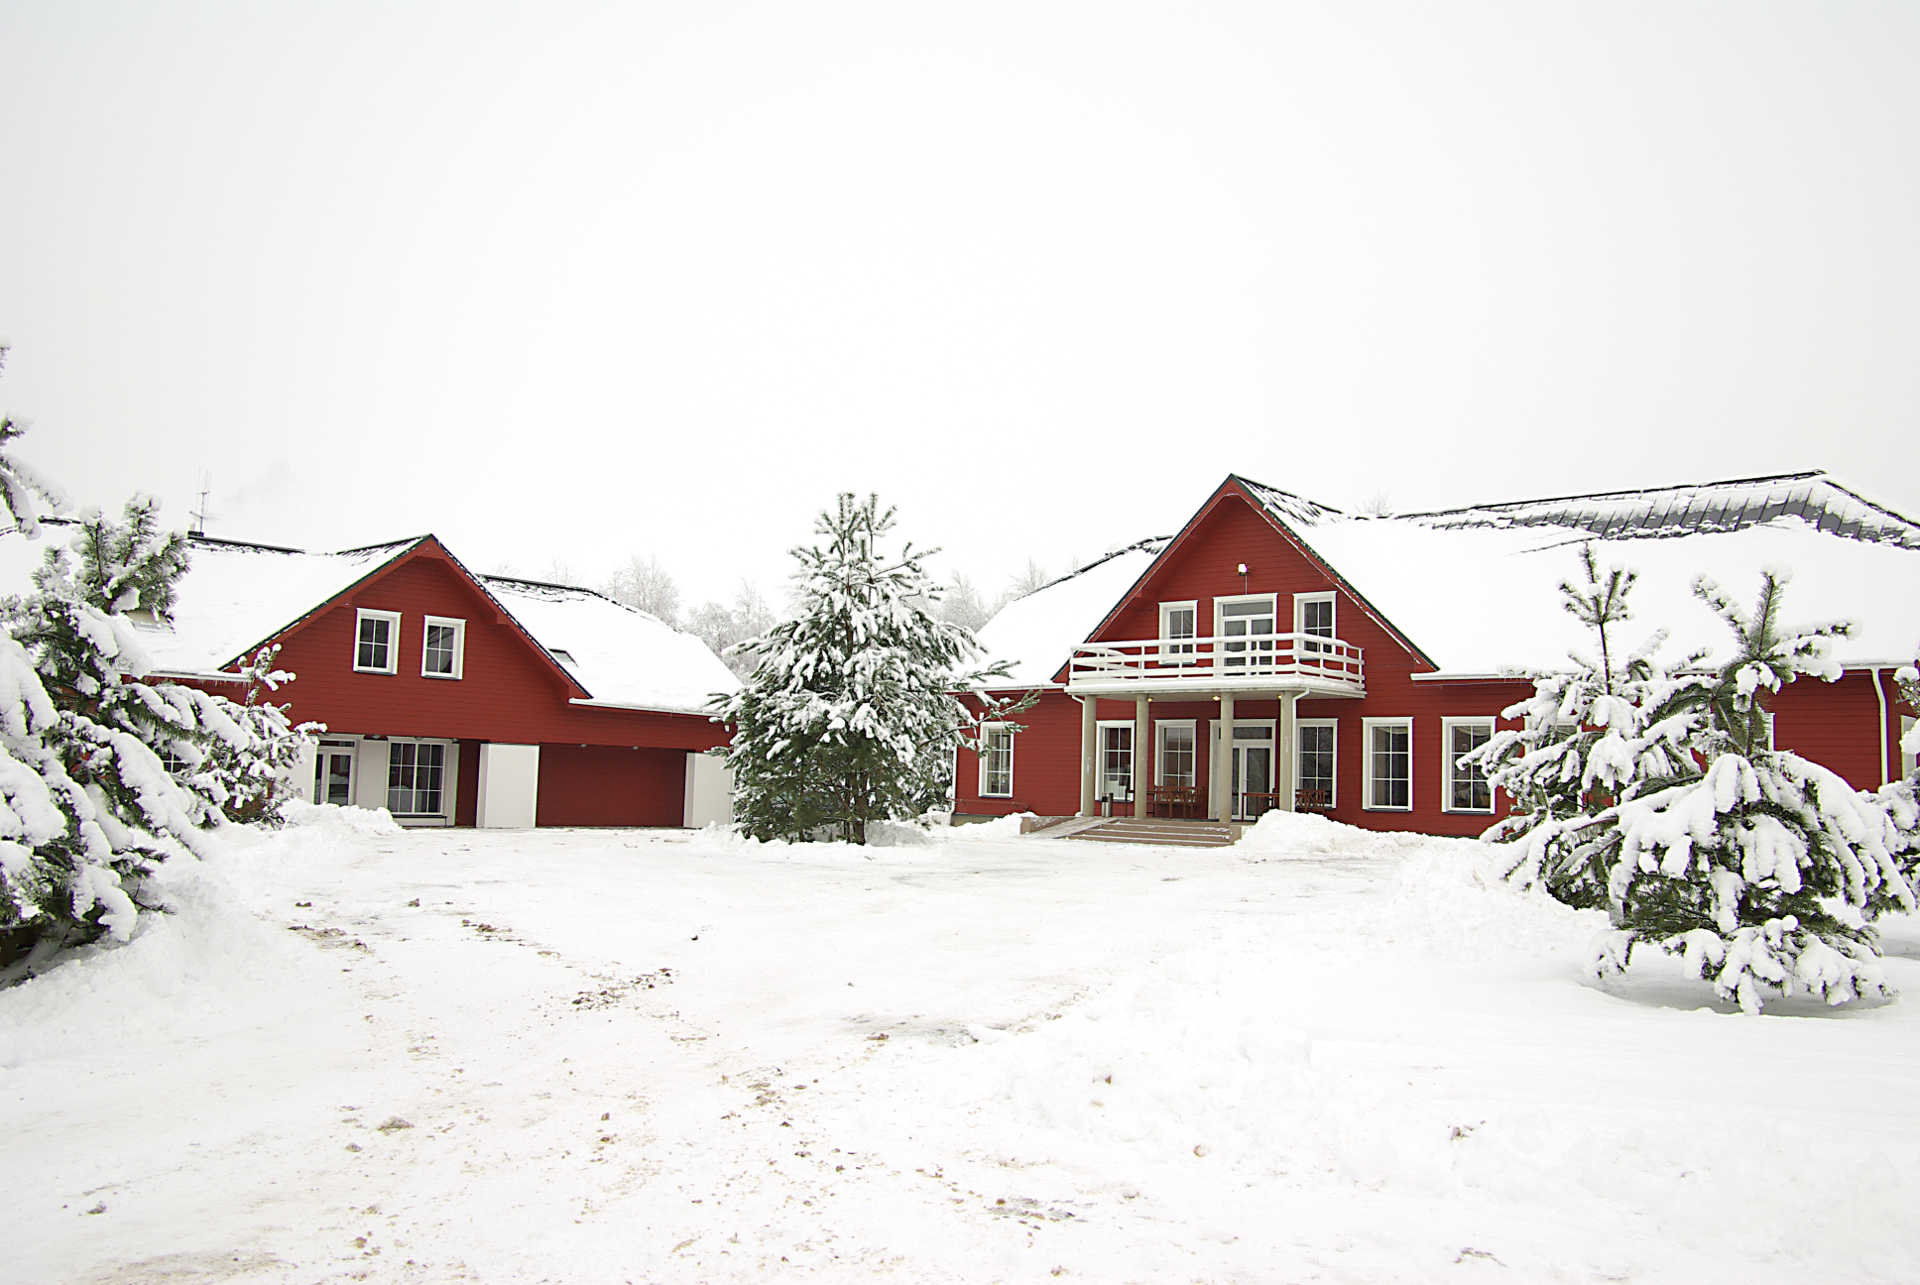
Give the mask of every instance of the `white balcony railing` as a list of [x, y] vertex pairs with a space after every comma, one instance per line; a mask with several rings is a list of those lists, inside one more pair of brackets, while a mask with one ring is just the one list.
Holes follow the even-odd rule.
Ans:
[[1069, 666], [1067, 686], [1071, 690], [1130, 691], [1280, 690], [1287, 689], [1317, 691], [1332, 695], [1364, 695], [1363, 650], [1341, 640], [1303, 633], [1087, 643], [1076, 648]]

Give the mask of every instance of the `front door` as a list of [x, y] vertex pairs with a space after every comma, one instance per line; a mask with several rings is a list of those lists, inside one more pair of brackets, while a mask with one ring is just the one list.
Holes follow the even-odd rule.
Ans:
[[1230, 792], [1233, 819], [1243, 821], [1255, 820], [1275, 806], [1274, 743], [1275, 733], [1271, 721], [1235, 725], [1231, 755]]
[[347, 806], [353, 804], [354, 745], [350, 742], [323, 742], [317, 747], [313, 801], [319, 803]]

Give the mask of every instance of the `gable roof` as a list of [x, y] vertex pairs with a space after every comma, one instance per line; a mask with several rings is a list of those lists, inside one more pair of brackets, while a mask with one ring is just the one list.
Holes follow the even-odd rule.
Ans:
[[[1753, 594], [1763, 567], [1796, 572], [1786, 600], [1788, 622], [1851, 619], [1857, 630], [1836, 649], [1843, 662], [1856, 666], [1911, 662], [1920, 639], [1920, 525], [1814, 472], [1490, 504], [1396, 515], [1354, 515], [1234, 474], [1228, 477], [1398, 633], [1431, 658], [1442, 673], [1466, 676], [1563, 668], [1569, 651], [1587, 646], [1587, 632], [1561, 608], [1557, 585], [1578, 573], [1573, 548], [1591, 542], [1602, 565], [1621, 564], [1640, 572], [1625, 640], [1636, 646], [1658, 626], [1671, 631], [1666, 655], [1679, 656], [1703, 646], [1726, 652], [1725, 628], [1691, 593], [1694, 576], [1708, 574], [1741, 601]], [[1003, 629], [998, 615], [981, 632], [982, 643], [1030, 683], [1048, 679], [1139, 579], [1137, 574], [1098, 606], [1077, 615], [1064, 594], [1055, 606], [1022, 599], [1008, 606], [1020, 628]], [[1028, 597], [1042, 598], [1104, 563], [1098, 563]], [[1061, 627], [1041, 639], [1036, 623], [1056, 619]], [[1088, 582], [1078, 591], [1089, 598], [1106, 585]]]
[[[433, 536], [424, 535], [336, 552], [314, 552], [193, 535], [188, 570], [177, 587], [173, 616], [165, 625], [143, 626], [138, 631], [155, 671], [198, 676], [226, 669], [267, 640], [282, 636], [357, 585], [416, 553], [441, 554], [535, 648], [580, 701], [670, 712], [701, 713], [708, 693], [735, 691], [739, 680], [700, 640], [588, 589], [473, 574]], [[0, 531], [0, 587], [24, 590], [52, 542]], [[43, 529], [56, 538], [66, 521], [42, 519]], [[568, 664], [554, 653], [566, 652], [575, 662]]]

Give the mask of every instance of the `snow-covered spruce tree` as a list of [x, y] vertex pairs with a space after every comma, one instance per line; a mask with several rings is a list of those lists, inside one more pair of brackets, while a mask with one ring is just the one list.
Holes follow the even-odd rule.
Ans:
[[1779, 621], [1785, 574], [1767, 571], [1750, 614], [1706, 578], [1695, 582], [1695, 593], [1726, 622], [1736, 641], [1734, 654], [1716, 673], [1673, 684], [1649, 713], [1649, 727], [1673, 729], [1695, 763], [1696, 773], [1617, 804], [1602, 818], [1618, 839], [1609, 874], [1609, 911], [1614, 927], [1596, 954], [1600, 972], [1624, 970], [1639, 944], [1680, 955], [1723, 996], [1750, 1012], [1760, 1011], [1762, 989], [1814, 994], [1834, 1005], [1887, 990], [1871, 920], [1886, 908], [1914, 908], [1914, 893], [1895, 856], [1903, 841], [1890, 815], [1836, 774], [1798, 755], [1772, 749], [1764, 700], [1802, 675], [1833, 681], [1841, 674], [1831, 643], [1850, 632], [1844, 623], [1784, 628]]
[[[64, 502], [56, 488], [32, 469], [14, 457], [10, 448], [27, 430], [26, 424], [0, 412], [0, 506], [4, 506], [10, 520], [27, 535], [36, 535], [41, 499], [57, 506]], [[4, 369], [8, 348], [0, 344], [0, 370]]]
[[955, 748], [988, 718], [1001, 718], [1020, 707], [1017, 702], [992, 702], [984, 714], [969, 714], [952, 693], [1006, 674], [1003, 667], [964, 669], [980, 654], [970, 631], [936, 616], [941, 590], [929, 582], [921, 561], [933, 553], [905, 545], [897, 555], [882, 550], [894, 523], [894, 510], [845, 492], [815, 523], [816, 543], [793, 549], [795, 615], [737, 649], [754, 663], [740, 691], [714, 701], [715, 716], [737, 728], [726, 760], [733, 771], [735, 822], [753, 838], [801, 840], [832, 838], [863, 844], [869, 822], [915, 816], [946, 799]]
[[[1889, 782], [1873, 795], [1874, 800], [1885, 813], [1898, 838], [1898, 845], [1895, 856], [1910, 885], [1920, 896], [1920, 765], [1903, 777]], [[1909, 708], [1920, 710], [1920, 666], [1905, 666], [1896, 671], [1895, 677], [1901, 700]], [[1900, 748], [1902, 753], [1920, 759], [1920, 722], [1902, 737]]]
[[[187, 554], [183, 536], [160, 531], [153, 501], [137, 497], [126, 506], [124, 525], [89, 514], [71, 541], [77, 569], [64, 548], [50, 547], [29, 594], [0, 602], [6, 627], [9, 697], [18, 696], [6, 730], [5, 794], [13, 816], [1, 812], [0, 980], [12, 964], [29, 968], [58, 948], [106, 934], [125, 940], [143, 904], [140, 883], [157, 862], [195, 851], [199, 827], [222, 822], [224, 807], [258, 814], [272, 797], [269, 773], [298, 755], [301, 735], [288, 727], [284, 711], [265, 704], [243, 705], [192, 688], [141, 681], [150, 667], [128, 612], [143, 608], [164, 619]], [[248, 674], [259, 684], [277, 684], [287, 676], [261, 672], [270, 652]]]
[[[1570, 653], [1573, 669], [1536, 678], [1534, 696], [1503, 711], [1504, 717], [1523, 720], [1521, 729], [1500, 730], [1464, 760], [1478, 763], [1492, 784], [1513, 798], [1513, 812], [1488, 830], [1486, 838], [1514, 842], [1519, 848], [1508, 876], [1520, 885], [1540, 887], [1562, 902], [1580, 908], [1602, 908], [1607, 902], [1609, 836], [1594, 820], [1605, 808], [1692, 772], [1692, 764], [1666, 727], [1649, 736], [1645, 713], [1655, 692], [1667, 689], [1676, 673], [1655, 660], [1667, 634], [1656, 630], [1637, 650], [1625, 651], [1617, 629], [1632, 617], [1628, 599], [1637, 577], [1630, 569], [1598, 566], [1590, 544], [1580, 548], [1581, 577], [1560, 583], [1561, 606], [1593, 632], [1592, 650]], [[1678, 666], [1700, 663], [1696, 655]]]

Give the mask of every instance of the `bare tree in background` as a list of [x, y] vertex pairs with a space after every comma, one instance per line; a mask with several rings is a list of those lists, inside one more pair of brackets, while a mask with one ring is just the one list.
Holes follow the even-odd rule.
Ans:
[[615, 600], [653, 615], [669, 625], [678, 624], [680, 593], [672, 577], [655, 557], [634, 555], [605, 585], [604, 592]]
[[992, 613], [981, 600], [976, 588], [965, 576], [956, 573], [937, 606], [938, 618], [971, 631], [976, 631], [984, 625]]
[[764, 635], [777, 621], [776, 616], [756, 588], [743, 580], [730, 607], [711, 600], [690, 611], [685, 627], [709, 646], [738, 676], [745, 677], [752, 670], [752, 659], [744, 656], [727, 656], [727, 649], [738, 643]]
[[1051, 582], [1053, 577], [1030, 556], [1024, 570], [1014, 576], [1001, 596], [998, 605], [1004, 606], [1008, 602], [1033, 592]]

